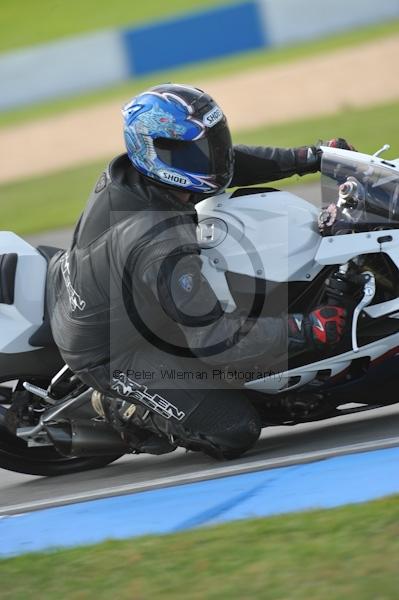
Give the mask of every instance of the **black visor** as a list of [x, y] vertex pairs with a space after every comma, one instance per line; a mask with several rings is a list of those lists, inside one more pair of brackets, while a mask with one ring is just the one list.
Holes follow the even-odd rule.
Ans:
[[224, 175], [228, 174], [231, 177], [233, 165], [232, 141], [228, 127], [222, 123], [208, 130], [206, 137], [192, 141], [186, 141], [161, 138], [154, 139], [154, 144], [159, 158], [162, 162], [171, 167], [189, 173], [194, 173], [202, 175]]

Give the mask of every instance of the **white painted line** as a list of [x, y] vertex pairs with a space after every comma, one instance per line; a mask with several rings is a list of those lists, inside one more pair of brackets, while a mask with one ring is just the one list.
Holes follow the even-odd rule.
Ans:
[[267, 459], [231, 465], [228, 464], [210, 469], [155, 479], [150, 482], [146, 481], [88, 491], [65, 496], [0, 507], [0, 518], [37, 510], [74, 503], [133, 493], [182, 484], [191, 483], [198, 481], [240, 474], [260, 470], [264, 470], [304, 463], [360, 452], [399, 446], [399, 436], [393, 437], [342, 446], [271, 459]]

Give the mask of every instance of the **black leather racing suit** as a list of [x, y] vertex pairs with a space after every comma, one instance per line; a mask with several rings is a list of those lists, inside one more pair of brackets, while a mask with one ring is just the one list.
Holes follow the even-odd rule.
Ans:
[[[196, 236], [197, 219], [193, 202], [184, 204], [178, 200], [172, 189], [161, 186], [137, 172], [125, 154], [114, 159], [98, 180], [75, 230], [71, 247], [55, 256], [50, 264], [47, 294], [54, 338], [66, 363], [84, 382], [105, 394], [125, 398], [148, 409], [154, 427], [188, 447], [229, 454], [240, 452], [253, 445], [260, 433], [259, 418], [241, 390], [225, 387], [223, 376], [224, 365], [254, 364], [285, 352], [287, 347], [287, 324], [285, 316], [248, 321], [239, 312], [224, 313], [211, 287], [202, 274], [200, 252]], [[318, 160], [313, 148], [283, 149], [236, 146], [233, 186], [251, 185], [318, 170]]]

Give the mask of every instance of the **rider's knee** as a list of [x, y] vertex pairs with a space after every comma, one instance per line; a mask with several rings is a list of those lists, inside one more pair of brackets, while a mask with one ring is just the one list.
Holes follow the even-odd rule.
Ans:
[[258, 439], [261, 431], [261, 425], [259, 419], [251, 419], [245, 423], [241, 423], [235, 428], [216, 434], [208, 435], [208, 439], [216, 449], [218, 449], [223, 458], [230, 459], [237, 458], [252, 447]]
[[224, 393], [219, 392], [210, 395], [202, 402], [186, 424], [191, 432], [187, 446], [193, 449], [199, 449], [206, 453], [219, 458], [236, 458], [252, 447], [258, 439], [261, 431], [261, 422], [258, 414], [248, 400], [240, 394]]

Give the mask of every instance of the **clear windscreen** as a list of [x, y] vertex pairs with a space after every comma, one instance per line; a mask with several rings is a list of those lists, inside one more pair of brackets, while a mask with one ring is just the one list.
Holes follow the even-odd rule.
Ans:
[[343, 233], [395, 228], [399, 228], [399, 174], [396, 167], [388, 162], [385, 166], [371, 156], [353, 152], [335, 151], [324, 147], [321, 164], [321, 184], [322, 188], [319, 224], [320, 230], [323, 235], [335, 235]]

